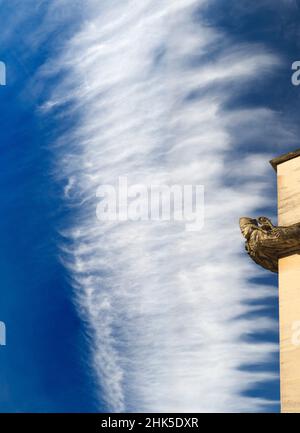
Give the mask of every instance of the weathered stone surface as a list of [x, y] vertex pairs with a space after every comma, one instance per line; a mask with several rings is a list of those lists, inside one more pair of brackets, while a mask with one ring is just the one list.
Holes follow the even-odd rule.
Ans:
[[280, 376], [281, 398], [281, 412], [300, 413], [300, 255], [294, 255], [286, 258], [280, 259], [279, 264], [279, 291], [280, 323]]
[[[281, 411], [299, 413], [300, 407], [300, 325], [300, 255], [296, 254], [279, 260], [279, 305], [280, 327], [280, 375], [281, 397]], [[280, 225], [289, 225], [298, 223], [300, 220], [300, 152], [299, 150], [274, 160], [273, 163], [277, 169], [278, 189], [278, 219]]]

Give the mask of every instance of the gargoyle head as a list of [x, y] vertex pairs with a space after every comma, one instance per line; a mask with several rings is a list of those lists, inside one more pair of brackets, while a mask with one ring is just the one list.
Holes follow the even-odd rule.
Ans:
[[243, 235], [246, 240], [249, 240], [251, 235], [253, 232], [254, 229], [255, 231], [258, 227], [258, 223], [257, 220], [252, 218], [246, 217], [241, 217], [239, 221], [240, 228]]
[[257, 220], [263, 230], [265, 230], [269, 231], [273, 229], [274, 229], [274, 225], [273, 225], [271, 220], [269, 218], [262, 216], [263, 217], [259, 217]]

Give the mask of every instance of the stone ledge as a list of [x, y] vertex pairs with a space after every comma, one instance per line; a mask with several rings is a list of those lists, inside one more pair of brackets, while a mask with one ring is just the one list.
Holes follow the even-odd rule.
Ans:
[[299, 156], [300, 156], [300, 149], [297, 149], [297, 150], [290, 152], [281, 156], [275, 158], [270, 161], [270, 163], [276, 172], [277, 172], [277, 167], [278, 165], [295, 158]]

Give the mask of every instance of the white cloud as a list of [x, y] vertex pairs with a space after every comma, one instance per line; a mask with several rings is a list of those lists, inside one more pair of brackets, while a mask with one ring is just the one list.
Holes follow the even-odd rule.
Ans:
[[[67, 77], [57, 88], [47, 108], [72, 100], [74, 109], [80, 114], [80, 124], [61, 138], [62, 148], [57, 162], [59, 175], [68, 178], [66, 198], [82, 202], [65, 236], [73, 240], [73, 248], [64, 247], [65, 261], [73, 278], [76, 300], [93, 338], [93, 365], [109, 408], [116, 411], [253, 411], [261, 409], [266, 402], [245, 397], [241, 393], [258, 382], [270, 378], [267, 373], [242, 371], [239, 367], [244, 364], [264, 362], [274, 355], [275, 346], [243, 341], [247, 335], [258, 330], [273, 328], [277, 325], [267, 318], [256, 319], [236, 318], [251, 311], [245, 300], [271, 295], [275, 290], [248, 282], [246, 277], [263, 273], [243, 255], [243, 244], [238, 227], [238, 217], [243, 214], [252, 215], [257, 207], [270, 204], [266, 191], [267, 156], [262, 154], [227, 158], [237, 140], [254, 139], [265, 133], [266, 121], [269, 126], [267, 140], [271, 142], [279, 131], [281, 139], [290, 137], [278, 120], [276, 113], [266, 109], [226, 110], [223, 104], [243, 86], [272, 72], [281, 61], [261, 46], [236, 45], [230, 40], [213, 60], [204, 60], [215, 44], [226, 41], [226, 36], [193, 19], [193, 10], [202, 3], [195, 0], [146, 0], [142, 2], [114, 0], [101, 3], [86, 1], [89, 19], [83, 22], [81, 30], [66, 44], [62, 58], [54, 64], [69, 71]], [[185, 232], [183, 227], [170, 224], [140, 223], [107, 224], [96, 220], [96, 190], [99, 185], [116, 182], [119, 176], [128, 176], [130, 183], [149, 182], [204, 184], [206, 189], [206, 220], [204, 230], [198, 233]], [[224, 183], [228, 173], [232, 173], [236, 180], [234, 187]], [[198, 92], [196, 97], [187, 98], [188, 92]], [[52, 70], [53, 65], [49, 64], [44, 70]]]

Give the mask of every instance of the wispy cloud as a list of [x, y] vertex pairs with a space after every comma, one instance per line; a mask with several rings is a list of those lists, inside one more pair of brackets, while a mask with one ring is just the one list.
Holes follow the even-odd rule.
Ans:
[[[57, 163], [59, 175], [68, 178], [65, 201], [78, 205], [74, 217], [64, 235], [73, 241], [72, 247], [63, 246], [64, 259], [73, 279], [76, 301], [93, 337], [93, 366], [99, 378], [99, 385], [111, 411], [248, 411], [261, 409], [266, 402], [240, 395], [249, 387], [270, 377], [267, 373], [242, 371], [241, 365], [268, 361], [277, 348], [269, 344], [246, 342], [245, 337], [256, 331], [277, 326], [269, 319], [252, 320], [245, 317], [250, 310], [247, 300], [274, 295], [271, 288], [248, 282], [247, 275], [260, 273], [242, 253], [243, 245], [237, 222], [240, 214], [253, 215], [258, 207], [269, 205], [266, 190], [267, 155], [259, 152], [248, 156], [234, 152], [236, 143], [250, 142], [263, 135], [267, 141], [293, 139], [283, 127], [277, 114], [266, 108], [228, 109], [225, 104], [245, 86], [254, 85], [255, 80], [271, 79], [273, 70], [280, 66], [280, 59], [260, 45], [238, 44], [205, 23], [200, 12], [207, 2], [192, 0], [145, 0], [141, 2], [130, 0], [111, 0], [99, 2], [86, 1], [88, 19], [83, 22], [81, 29], [64, 46], [62, 57], [44, 68], [44, 72], [57, 68], [67, 71], [66, 78], [59, 84], [44, 109], [69, 102], [79, 118], [77, 126], [61, 137]], [[128, 176], [130, 183], [203, 184], [206, 190], [206, 219], [203, 231], [194, 233], [185, 232], [183, 227], [169, 223], [100, 223], [96, 217], [96, 190], [100, 184], [114, 183], [123, 175]]]

